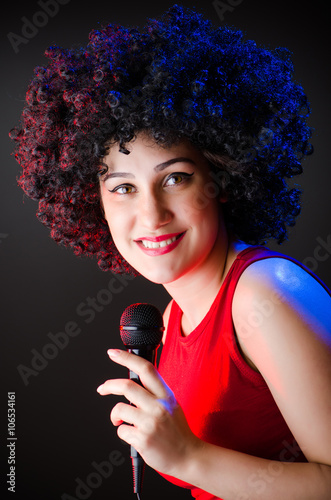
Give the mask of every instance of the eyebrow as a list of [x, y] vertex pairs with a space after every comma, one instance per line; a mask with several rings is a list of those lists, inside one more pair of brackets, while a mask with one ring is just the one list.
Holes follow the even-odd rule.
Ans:
[[[195, 163], [192, 159], [184, 157], [177, 157], [179, 158], [174, 158], [166, 161], [159, 164], [154, 167], [154, 171], [159, 172], [163, 171], [163, 170], [172, 165], [179, 162], [182, 163], [184, 162], [189, 163], [195, 165]], [[123, 178], [135, 178], [134, 174], [126, 172], [107, 172], [103, 178], [102, 179], [104, 182], [110, 178], [120, 177]]]

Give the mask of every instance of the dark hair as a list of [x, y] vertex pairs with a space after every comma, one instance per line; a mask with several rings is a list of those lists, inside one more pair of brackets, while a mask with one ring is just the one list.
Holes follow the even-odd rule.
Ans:
[[215, 27], [198, 12], [175, 5], [158, 20], [150, 20], [141, 31], [111, 24], [91, 32], [88, 47], [65, 49], [53, 46], [45, 52], [50, 61], [46, 67], [37, 67], [28, 89], [20, 126], [11, 131], [11, 136], [16, 142], [16, 157], [23, 169], [19, 184], [28, 196], [39, 201], [38, 217], [51, 231], [51, 237], [59, 243], [72, 247], [76, 254], [96, 255], [101, 269], [119, 272], [135, 272], [116, 250], [100, 206], [99, 173], [106, 168], [103, 162], [109, 144], [118, 142], [123, 153], [129, 153], [125, 146], [141, 131], [147, 131], [158, 144], [167, 146], [184, 137], [202, 151], [211, 164], [223, 170], [228, 201], [224, 205], [226, 223], [230, 231], [246, 243], [263, 244], [268, 238], [275, 238], [280, 244], [287, 236], [287, 226], [293, 226], [300, 211], [298, 189], [290, 189], [284, 180], [302, 172], [301, 159], [312, 151], [309, 141], [311, 132], [306, 122], [309, 108], [303, 89], [293, 81], [293, 68], [289, 52], [285, 49], [267, 50], [256, 46], [255, 42], [244, 40], [241, 31], [224, 27]]

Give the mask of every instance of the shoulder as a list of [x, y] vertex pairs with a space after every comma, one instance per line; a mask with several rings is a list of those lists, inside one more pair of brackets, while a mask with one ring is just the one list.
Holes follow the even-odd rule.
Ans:
[[233, 312], [234, 320], [242, 315], [255, 314], [256, 322], [262, 321], [261, 315], [267, 316], [274, 312], [291, 308], [299, 314], [314, 316], [331, 327], [330, 309], [331, 305], [331, 296], [323, 286], [308, 272], [296, 263], [288, 259], [280, 257], [272, 257], [257, 261], [248, 266], [239, 278], [233, 300]]
[[[273, 257], [255, 262], [244, 271], [239, 279], [233, 299], [232, 310], [233, 319], [239, 342], [245, 354], [248, 348], [254, 348], [254, 343], [264, 342], [266, 338], [271, 339], [270, 332], [276, 332], [272, 338], [274, 342], [281, 342], [282, 336], [303, 338], [302, 330], [308, 331], [305, 326], [309, 325], [309, 331], [318, 332], [321, 340], [331, 344], [331, 296], [327, 291], [311, 274], [294, 262], [284, 258]], [[291, 328], [291, 333], [287, 332]]]

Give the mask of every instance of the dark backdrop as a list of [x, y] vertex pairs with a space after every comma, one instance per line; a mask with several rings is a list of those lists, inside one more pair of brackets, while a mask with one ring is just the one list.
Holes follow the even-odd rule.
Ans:
[[[45, 500], [88, 498], [95, 500], [132, 498], [131, 469], [127, 446], [118, 439], [115, 430], [108, 420], [109, 411], [117, 398], [101, 398], [95, 390], [106, 378], [127, 375], [109, 361], [105, 350], [110, 347], [121, 347], [118, 331], [119, 318], [125, 306], [138, 301], [151, 302], [163, 309], [169, 299], [166, 292], [142, 279], [111, 281], [112, 274], [100, 272], [95, 261], [76, 257], [68, 250], [58, 247], [35, 217], [36, 203], [26, 198], [16, 184], [19, 168], [11, 154], [12, 146], [8, 138], [8, 130], [16, 124], [23, 106], [25, 91], [34, 67], [46, 63], [42, 51], [54, 43], [64, 46], [86, 43], [88, 32], [106, 21], [141, 26], [146, 18], [156, 16], [173, 4], [172, 0], [104, 1], [61, 0], [57, 14], [47, 17], [36, 14], [42, 10], [40, 2], [19, 0], [5, 3], [6, 14], [1, 16], [1, 155], [0, 214], [1, 304], [2, 407], [2, 442], [6, 444], [6, 423], [7, 391], [16, 391], [16, 494], [6, 491], [6, 498]], [[330, 85], [328, 31], [326, 8], [322, 1], [309, 2], [250, 0], [232, 1], [236, 6], [224, 14], [224, 21], [218, 15], [212, 1], [181, 2], [199, 7], [217, 24], [225, 23], [243, 29], [249, 37], [270, 47], [286, 46], [294, 52], [297, 79], [304, 84], [312, 106], [311, 124], [316, 130], [314, 137], [315, 154], [305, 161], [305, 172], [300, 181], [304, 190], [302, 214], [290, 235], [290, 240], [279, 249], [304, 262], [331, 286], [331, 257], [329, 145], [330, 141], [329, 94]], [[148, 468], [145, 478], [143, 499], [190, 498], [189, 493], [172, 486]], [[23, 16], [41, 25], [35, 33], [31, 27], [25, 42], [19, 43], [15, 50], [7, 35], [11, 32], [22, 37]], [[91, 488], [76, 491], [77, 485], [88, 482]], [[95, 468], [103, 462], [104, 478]], [[2, 469], [5, 475], [10, 470], [7, 462]], [[55, 338], [63, 343], [61, 347], [54, 347]], [[40, 353], [46, 354], [49, 360], [40, 358]], [[6, 457], [10, 448], [4, 447]]]

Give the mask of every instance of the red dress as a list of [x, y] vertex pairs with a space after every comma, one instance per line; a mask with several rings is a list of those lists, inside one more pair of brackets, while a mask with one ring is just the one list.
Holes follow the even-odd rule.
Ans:
[[[196, 436], [207, 442], [258, 457], [281, 461], [307, 461], [299, 447], [279, 410], [263, 377], [246, 363], [239, 350], [232, 320], [232, 300], [238, 280], [244, 270], [252, 263], [266, 258], [279, 257], [293, 261], [317, 279], [331, 296], [330, 290], [308, 269], [291, 257], [258, 246], [248, 248], [239, 253], [228, 273], [209, 311], [199, 325], [186, 337], [182, 336], [180, 327], [182, 312], [177, 304], [173, 301], [170, 313], [166, 340], [162, 350], [159, 366], [160, 373], [175, 395], [184, 412], [191, 429]], [[191, 488], [193, 497], [202, 500], [212, 500], [216, 497], [182, 481], [164, 475], [169, 481], [186, 488]]]

